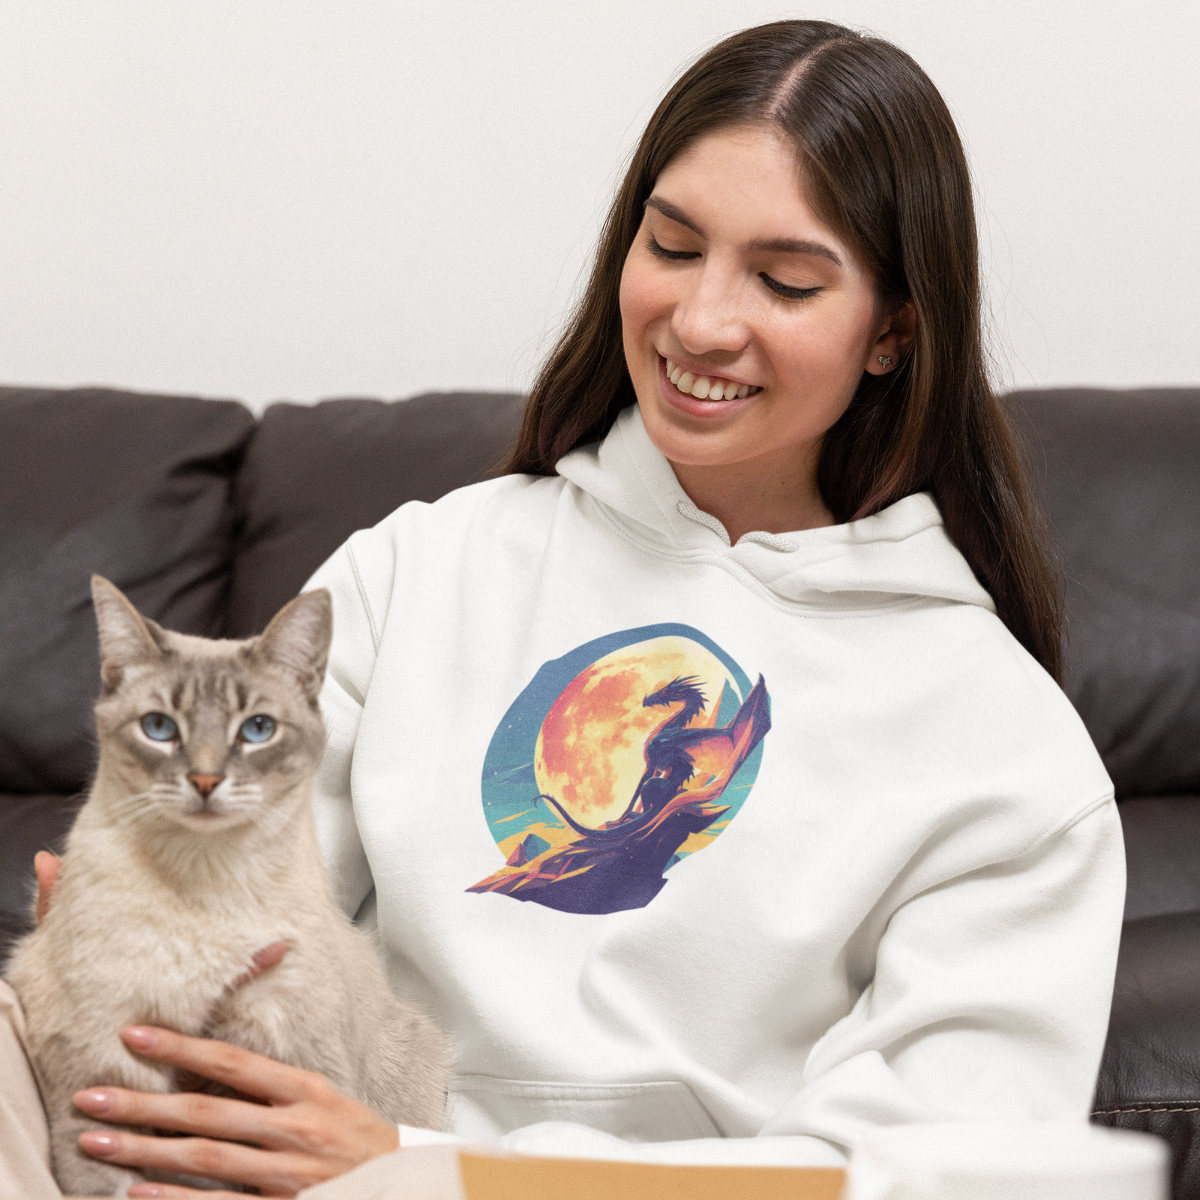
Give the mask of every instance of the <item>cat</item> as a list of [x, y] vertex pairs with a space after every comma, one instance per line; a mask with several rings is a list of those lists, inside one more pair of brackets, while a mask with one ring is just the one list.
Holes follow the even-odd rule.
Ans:
[[[325, 742], [318, 701], [332, 634], [332, 602], [326, 589], [309, 592], [285, 605], [260, 637], [243, 641], [212, 640], [170, 632], [141, 616], [114, 584], [94, 575], [91, 586], [99, 630], [102, 692], [95, 706], [99, 753], [95, 779], [68, 840], [52, 902], [43, 922], [19, 943], [4, 974], [25, 1007], [30, 1054], [49, 1114], [53, 1171], [64, 1193], [121, 1194], [143, 1174], [90, 1158], [77, 1147], [80, 1132], [111, 1127], [74, 1109], [71, 1096], [82, 1087], [109, 1085], [159, 1092], [178, 1090], [171, 1070], [135, 1056], [116, 1035], [127, 1024], [153, 1024], [229, 1042], [318, 1073], [390, 1122], [435, 1128], [443, 1125], [448, 1082], [449, 1042], [427, 1017], [391, 993], [370, 941], [336, 907], [322, 866], [310, 806], [312, 779]], [[289, 950], [278, 964], [256, 975], [256, 951], [282, 940]]]

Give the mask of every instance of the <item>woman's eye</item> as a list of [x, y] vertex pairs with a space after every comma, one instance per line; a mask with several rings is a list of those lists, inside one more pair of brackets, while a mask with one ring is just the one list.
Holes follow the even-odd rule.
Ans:
[[275, 721], [268, 716], [260, 714], [246, 719], [239, 728], [239, 735], [244, 741], [255, 744], [264, 742], [270, 739], [275, 730]]
[[768, 287], [779, 296], [789, 299], [807, 299], [817, 294], [821, 289], [820, 287], [798, 288], [786, 285], [774, 279], [765, 272], [760, 272], [759, 276]]
[[652, 254], [665, 260], [672, 261], [690, 260], [699, 257], [699, 252], [670, 250], [659, 244], [655, 238], [651, 236], [648, 243], [648, 248]]
[[164, 713], [158, 712], [153, 712], [142, 716], [141, 721], [141, 727], [146, 736], [152, 740], [163, 742], [174, 740], [178, 733], [178, 727], [175, 721]]

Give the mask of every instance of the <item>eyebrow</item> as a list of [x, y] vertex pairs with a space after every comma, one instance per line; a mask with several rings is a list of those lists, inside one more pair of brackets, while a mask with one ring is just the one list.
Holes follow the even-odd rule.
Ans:
[[[758, 239], [750, 243], [749, 249], [774, 253], [790, 253], [811, 255], [827, 258], [839, 266], [843, 265], [838, 255], [828, 247], [819, 242], [787, 238], [774, 238], [770, 239]], [[650, 196], [644, 203], [644, 207], [654, 208], [668, 218], [704, 237], [703, 230], [676, 205], [656, 196]]]

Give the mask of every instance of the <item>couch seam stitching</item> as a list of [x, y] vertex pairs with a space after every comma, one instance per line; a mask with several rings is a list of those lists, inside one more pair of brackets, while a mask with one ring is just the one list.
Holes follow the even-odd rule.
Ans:
[[1135, 1108], [1122, 1108], [1110, 1110], [1095, 1110], [1089, 1115], [1093, 1116], [1147, 1113], [1170, 1112], [1179, 1112], [1183, 1113], [1200, 1112], [1200, 1106], [1186, 1107], [1177, 1105], [1173, 1106]]

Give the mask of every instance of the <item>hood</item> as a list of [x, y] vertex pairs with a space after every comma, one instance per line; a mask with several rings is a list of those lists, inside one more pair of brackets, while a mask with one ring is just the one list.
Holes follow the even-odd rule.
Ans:
[[637, 405], [624, 409], [604, 441], [573, 450], [556, 464], [557, 473], [604, 508], [613, 520], [639, 541], [658, 552], [685, 558], [716, 557], [740, 568], [776, 596], [792, 603], [841, 610], [891, 606], [905, 599], [925, 597], [970, 604], [994, 611], [994, 603], [947, 535], [936, 502], [927, 492], [910, 495], [872, 516], [845, 524], [784, 534], [749, 533], [732, 546], [720, 521], [692, 505], [668, 462], [647, 436]]

